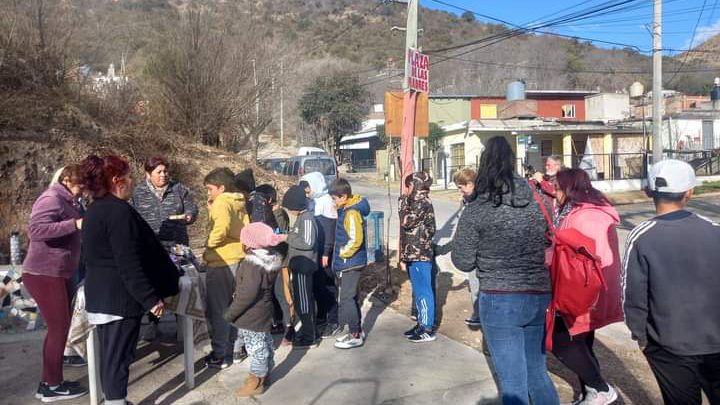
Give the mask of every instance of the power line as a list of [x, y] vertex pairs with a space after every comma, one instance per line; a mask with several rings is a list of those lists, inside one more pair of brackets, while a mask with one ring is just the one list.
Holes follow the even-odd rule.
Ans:
[[[690, 42], [688, 46], [692, 48], [698, 28], [700, 24], [703, 14], [705, 10], [705, 6], [707, 5], [707, 0], [703, 0], [702, 9], [701, 9], [694, 27]], [[670, 79], [666, 82], [665, 86], [669, 86], [677, 76], [682, 70], [686, 63], [690, 54], [686, 52], [678, 69], [674, 72]]]

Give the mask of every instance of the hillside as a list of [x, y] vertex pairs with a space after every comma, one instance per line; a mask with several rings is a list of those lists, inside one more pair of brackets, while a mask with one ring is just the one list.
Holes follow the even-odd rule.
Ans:
[[[405, 6], [368, 0], [194, 0], [47, 0], [39, 2], [0, 2], [0, 118], [0, 218], [0, 249], [7, 244], [9, 230], [24, 229], [31, 205], [58, 166], [76, 161], [93, 150], [128, 155], [137, 169], [142, 159], [152, 154], [167, 154], [174, 164], [176, 177], [192, 186], [201, 201], [203, 192], [199, 179], [209, 170], [222, 164], [238, 168], [250, 165], [259, 146], [259, 134], [278, 135], [281, 93], [284, 101], [284, 129], [287, 140], [311, 144], [307, 129], [299, 117], [297, 103], [307, 85], [320, 76], [336, 71], [357, 75], [377, 103], [386, 90], [400, 87], [399, 73], [403, 66], [404, 34], [391, 32], [390, 27], [405, 25]], [[650, 58], [627, 49], [601, 49], [587, 43], [545, 35], [521, 35], [462, 56], [462, 60], [445, 59], [454, 53], [431, 52], [430, 84], [432, 93], [502, 95], [509, 80], [524, 79], [532, 89], [599, 89], [617, 92], [637, 80], [650, 84], [648, 74], [610, 74], [606, 71], [649, 71]], [[446, 12], [424, 9], [420, 10], [421, 46], [426, 52], [504, 32], [508, 27], [481, 23]], [[707, 82], [705, 75], [684, 72], [674, 79], [674, 88], [700, 91]], [[96, 81], [112, 62], [124, 74], [122, 85], [99, 87]], [[719, 41], [714, 39], [701, 46], [709, 47]], [[693, 66], [709, 61], [692, 61]]]
[[681, 60], [686, 59], [688, 64], [696, 66], [699, 65], [703, 65], [706, 67], [720, 67], [720, 34], [711, 37], [693, 48], [694, 52], [683, 53], [677, 56], [676, 59]]

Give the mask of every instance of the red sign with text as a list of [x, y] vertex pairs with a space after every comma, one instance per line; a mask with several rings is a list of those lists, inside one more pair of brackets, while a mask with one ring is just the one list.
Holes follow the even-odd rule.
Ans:
[[408, 48], [408, 55], [407, 55], [410, 67], [410, 74], [408, 78], [408, 85], [410, 89], [419, 92], [429, 92], [429, 57], [426, 55], [413, 48]]

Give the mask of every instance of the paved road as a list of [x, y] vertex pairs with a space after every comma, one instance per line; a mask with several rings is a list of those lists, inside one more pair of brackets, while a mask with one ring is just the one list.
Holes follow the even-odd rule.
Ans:
[[[359, 178], [353, 181], [353, 189], [369, 199], [373, 210], [381, 210], [392, 215], [390, 225], [390, 242], [391, 249], [397, 248], [398, 223], [397, 218], [397, 188], [393, 188], [392, 199], [392, 211], [389, 207], [387, 193], [387, 188]], [[642, 222], [651, 218], [655, 215], [654, 207], [651, 202], [636, 204], [622, 205], [616, 207], [621, 216], [621, 222], [618, 228], [621, 255], [624, 254], [624, 248], [626, 237], [633, 228]], [[457, 216], [460, 206], [457, 201], [452, 201], [446, 194], [439, 198], [433, 198], [438, 228], [435, 242], [444, 243], [450, 238], [457, 223]], [[689, 209], [694, 212], [720, 222], [720, 196], [699, 196], [691, 201]], [[624, 323], [619, 323], [608, 326], [599, 331], [599, 335], [623, 345], [635, 345], [630, 338], [630, 333]], [[450, 274], [455, 282], [459, 282], [467, 276], [455, 269], [450, 260], [450, 255], [435, 258], [440, 270]]]

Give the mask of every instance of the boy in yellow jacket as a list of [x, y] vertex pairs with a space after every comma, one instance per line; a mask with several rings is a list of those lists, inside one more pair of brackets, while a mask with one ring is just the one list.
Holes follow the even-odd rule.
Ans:
[[241, 229], [249, 222], [243, 195], [235, 191], [233, 172], [227, 168], [217, 168], [210, 172], [204, 180], [208, 195], [209, 225], [210, 230], [203, 257], [207, 265], [206, 284], [206, 312], [210, 333], [212, 352], [205, 358], [206, 366], [213, 368], [224, 369], [231, 365], [234, 359], [240, 361], [247, 356], [243, 350], [233, 353], [233, 349], [237, 335], [237, 330], [223, 318], [223, 314], [232, 301], [235, 284], [235, 274], [245, 255], [240, 238]]

